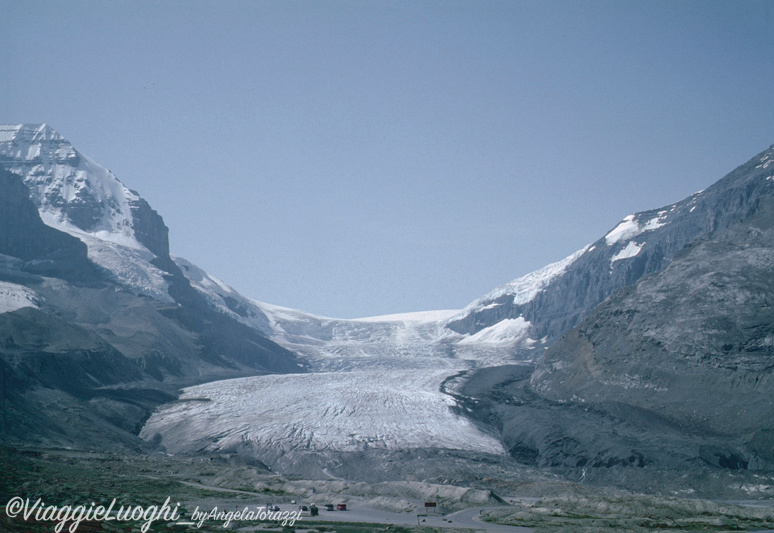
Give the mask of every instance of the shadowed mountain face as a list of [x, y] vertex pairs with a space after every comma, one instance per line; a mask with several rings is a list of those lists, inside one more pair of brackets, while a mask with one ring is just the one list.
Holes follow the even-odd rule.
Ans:
[[[726, 205], [716, 211], [695, 214], [704, 221], [712, 221], [711, 230], [692, 239], [663, 270], [643, 277], [634, 285], [617, 290], [584, 320], [558, 340], [538, 360], [535, 367], [505, 367], [484, 370], [472, 376], [462, 391], [475, 417], [497, 427], [511, 456], [525, 464], [583, 470], [584, 477], [612, 482], [616, 479], [646, 478], [645, 473], [654, 469], [685, 471], [741, 470], [774, 471], [774, 236], [774, 168], [767, 164], [773, 152], [767, 151], [735, 171], [702, 194], [726, 195]], [[647, 481], [629, 484], [641, 489]]]
[[144, 420], [159, 403], [173, 399], [178, 387], [223, 378], [302, 370], [292, 353], [269, 340], [264, 334], [216, 308], [192, 285], [169, 255], [168, 231], [161, 218], [138, 194], [124, 187], [113, 175], [83, 155], [48, 126], [0, 126], [0, 244], [0, 383], [3, 408], [0, 433], [5, 442], [21, 441], [99, 447], [145, 445], [136, 437]]
[[20, 177], [12, 173], [0, 170], [0, 254], [20, 259], [19, 268], [26, 272], [41, 274], [57, 274], [61, 277], [78, 279], [83, 281], [99, 279], [102, 274], [88, 259], [86, 245], [76, 238], [45, 225], [40, 218], [37, 208], [29, 198], [29, 191]]

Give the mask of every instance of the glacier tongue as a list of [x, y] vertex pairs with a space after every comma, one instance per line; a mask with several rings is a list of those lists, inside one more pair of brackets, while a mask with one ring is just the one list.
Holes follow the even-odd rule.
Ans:
[[280, 469], [279, 462], [308, 454], [439, 448], [498, 454], [505, 453], [497, 438], [485, 433], [458, 413], [454, 396], [445, 392], [444, 383], [455, 375], [475, 368], [516, 363], [510, 349], [516, 344], [530, 345], [528, 321], [512, 319], [474, 339], [444, 327], [447, 320], [460, 310], [411, 313], [353, 319], [340, 319], [317, 316], [297, 310], [244, 299], [227, 285], [180, 258], [174, 258], [194, 287], [223, 312], [238, 312], [243, 323], [267, 329], [273, 340], [304, 357], [311, 374], [273, 375], [221, 381], [185, 389], [179, 401], [161, 407], [145, 424], [140, 436], [152, 442], [157, 442], [170, 452], [246, 453]]
[[453, 399], [439, 390], [449, 373], [447, 369], [436, 370], [379, 370], [251, 377], [211, 383], [186, 389], [180, 401], [166, 406], [153, 415], [142, 430], [141, 437], [151, 439], [159, 432], [164, 446], [169, 452], [234, 451], [247, 447], [263, 452], [258, 456], [264, 458], [294, 452], [353, 452], [371, 449], [402, 449], [438, 447], [500, 454], [505, 452], [497, 439], [480, 431], [468, 420], [451, 412]]
[[[292, 457], [308, 454], [439, 448], [498, 454], [505, 453], [497, 438], [485, 433], [456, 411], [455, 397], [445, 392], [444, 382], [458, 373], [479, 367], [515, 362], [503, 343], [525, 335], [527, 323], [509, 324], [488, 343], [460, 343], [467, 337], [443, 328], [444, 320], [458, 311], [415, 313], [358, 319], [338, 319], [316, 316], [296, 310], [252, 302], [266, 316], [275, 341], [303, 356], [314, 374], [271, 375], [214, 382], [185, 389], [179, 401], [163, 406], [148, 420], [140, 435], [147, 440], [161, 443], [169, 452], [248, 453], [275, 468], [281, 456]], [[205, 273], [183, 268], [201, 290], [224, 295], [229, 289], [206, 277]]]

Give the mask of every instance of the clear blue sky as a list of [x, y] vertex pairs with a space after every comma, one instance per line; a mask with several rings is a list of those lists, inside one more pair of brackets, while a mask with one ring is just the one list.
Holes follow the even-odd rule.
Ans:
[[669, 204], [705, 187], [774, 142], [774, 1], [543, 1], [51, 1], [0, 0], [0, 123], [46, 122], [146, 198], [170, 226], [171, 249], [252, 298], [328, 316], [351, 317], [421, 310], [460, 308], [498, 285], [559, 259], [603, 235], [628, 213]]

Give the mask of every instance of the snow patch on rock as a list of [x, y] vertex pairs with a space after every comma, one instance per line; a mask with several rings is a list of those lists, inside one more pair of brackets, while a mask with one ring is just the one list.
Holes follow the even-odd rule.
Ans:
[[519, 305], [527, 303], [532, 300], [553, 281], [564, 273], [571, 264], [589, 250], [589, 244], [564, 259], [541, 268], [505, 284], [499, 286], [483, 297], [473, 302], [459, 313], [449, 318], [448, 321], [458, 320], [463, 318], [472, 312], [491, 307], [495, 304], [491, 303], [504, 295], [513, 295], [513, 305]]
[[640, 244], [630, 240], [624, 248], [614, 255], [612, 257], [610, 261], [611, 267], [613, 263], [618, 261], [634, 257], [638, 254], [644, 245], [644, 243]]
[[642, 223], [636, 220], [634, 214], [627, 216], [612, 230], [605, 236], [606, 245], [610, 246], [619, 242], [631, 239], [647, 231], [651, 231], [659, 228], [665, 225], [665, 219], [668, 211], [661, 211], [657, 216]]

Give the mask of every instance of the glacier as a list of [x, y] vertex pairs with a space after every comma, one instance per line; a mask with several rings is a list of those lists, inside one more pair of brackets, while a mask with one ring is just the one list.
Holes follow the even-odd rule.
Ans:
[[[421, 448], [453, 449], [492, 454], [506, 454], [498, 439], [469, 421], [445, 386], [456, 376], [485, 367], [531, 362], [517, 353], [537, 354], [532, 349], [537, 340], [530, 338], [531, 324], [522, 317], [504, 320], [475, 334], [453, 332], [445, 325], [465, 310], [440, 310], [350, 319], [326, 317], [242, 297], [230, 286], [181, 258], [173, 258], [194, 287], [216, 308], [265, 333], [275, 342], [301, 356], [311, 373], [298, 375], [269, 375], [220, 381], [184, 389], [180, 399], [157, 410], [146, 423], [140, 435], [171, 453], [233, 453], [253, 456], [275, 468], [282, 457], [324, 453], [344, 453]], [[511, 294], [523, 302], [533, 298], [589, 248], [585, 247], [569, 257], [492, 291]]]
[[0, 281], [0, 314], [13, 311], [27, 307], [38, 308], [39, 296], [32, 290], [26, 287], [13, 283]]
[[270, 375], [215, 382], [186, 389], [178, 401], [161, 408], [145, 425], [140, 436], [149, 440], [159, 433], [168, 452], [226, 452], [251, 448], [262, 458], [294, 452], [351, 452], [379, 449], [399, 450], [438, 447], [501, 454], [504, 450], [496, 437], [483, 433], [469, 420], [452, 412], [453, 399], [440, 391], [440, 385], [448, 376], [448, 369], [425, 370], [372, 370], [345, 372], [326, 372], [296, 375]]
[[[222, 450], [234, 447], [237, 442], [250, 443], [257, 457], [270, 450], [351, 451], [365, 447], [391, 450], [418, 447], [436, 447], [504, 453], [496, 438], [482, 432], [457, 411], [454, 397], [442, 391], [444, 382], [454, 375], [477, 368], [512, 362], [507, 350], [511, 344], [528, 344], [529, 323], [510, 321], [474, 337], [449, 330], [444, 324], [460, 310], [413, 313], [346, 320], [319, 316], [250, 299], [182, 257], [167, 256], [166, 242], [155, 242], [136, 228], [147, 226], [150, 206], [109, 171], [75, 149], [70, 142], [48, 125], [21, 124], [0, 126], [0, 163], [23, 178], [44, 222], [85, 242], [90, 260], [109, 271], [122, 286], [162, 304], [176, 304], [170, 293], [170, 273], [177, 267], [209, 307], [252, 328], [302, 357], [304, 375], [270, 375], [216, 382], [184, 389], [180, 401], [160, 408], [147, 422], [141, 434], [148, 439], [159, 433], [167, 450]], [[0, 286], [0, 310], [36, 305], [35, 294], [20, 287]], [[547, 276], [538, 276], [521, 282], [518, 291], [537, 292]], [[160, 219], [150, 221], [166, 231]], [[175, 264], [164, 263], [165, 255]]]
[[[310, 374], [272, 375], [225, 380], [186, 388], [178, 401], [160, 407], [145, 424], [140, 435], [147, 440], [158, 443], [171, 453], [239, 453], [251, 455], [274, 467], [281, 456], [326, 452], [342, 453], [423, 448], [442, 448], [493, 454], [506, 453], [495, 436], [486, 433], [460, 413], [453, 395], [447, 393], [444, 385], [450, 378], [476, 368], [514, 362], [502, 343], [464, 343], [467, 337], [444, 328], [444, 321], [460, 311], [456, 310], [411, 313], [354, 319], [337, 319], [312, 315], [298, 310], [257, 302], [252, 303], [269, 319], [275, 341], [301, 355], [309, 366]], [[201, 279], [198, 287], [223, 292], [224, 287]]]

